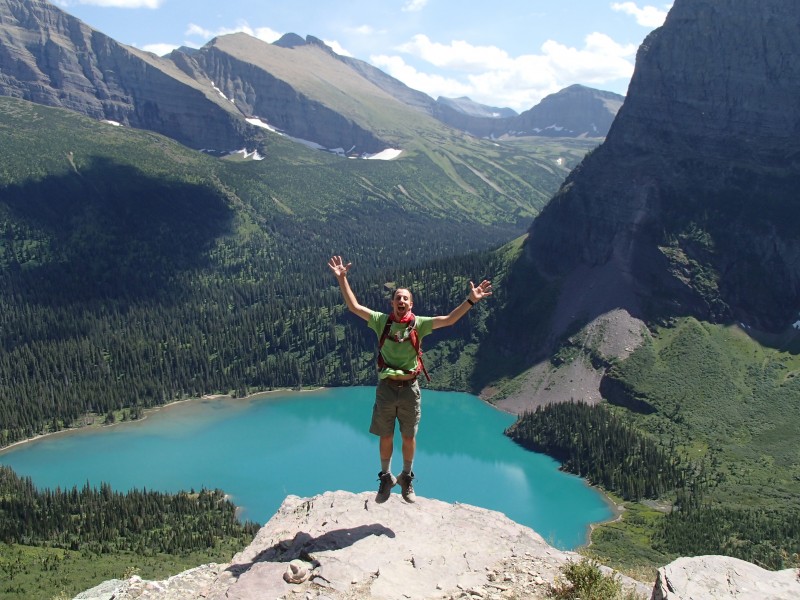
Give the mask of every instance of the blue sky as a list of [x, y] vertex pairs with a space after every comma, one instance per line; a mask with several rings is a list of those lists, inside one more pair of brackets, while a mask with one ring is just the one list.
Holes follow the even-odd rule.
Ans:
[[658, 1], [566, 0], [493, 0], [478, 2], [450, 0], [51, 0], [54, 4], [120, 42], [163, 55], [178, 46], [200, 47], [218, 34], [244, 31], [269, 43], [288, 32], [321, 38], [337, 52], [363, 60], [434, 98], [467, 96], [481, 104], [527, 111], [544, 97], [574, 83], [625, 94], [634, 65], [636, 50], [648, 33], [662, 24], [671, 4]]

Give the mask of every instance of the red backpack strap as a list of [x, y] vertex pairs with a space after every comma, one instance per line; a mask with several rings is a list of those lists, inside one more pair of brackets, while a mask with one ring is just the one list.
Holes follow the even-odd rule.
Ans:
[[390, 331], [393, 320], [391, 314], [388, 314], [386, 322], [379, 340], [378, 348], [381, 349]]
[[417, 333], [416, 326], [412, 331], [410, 336], [411, 342], [416, 351], [417, 355], [417, 360], [418, 364], [417, 373], [421, 370], [424, 374], [428, 382], [432, 381], [431, 380], [423, 361], [422, 357], [421, 342]]
[[377, 354], [377, 362], [378, 370], [382, 370], [387, 366], [381, 352], [381, 350], [390, 331], [393, 319], [390, 313], [387, 317], [386, 323], [384, 327], [381, 335], [379, 339]]

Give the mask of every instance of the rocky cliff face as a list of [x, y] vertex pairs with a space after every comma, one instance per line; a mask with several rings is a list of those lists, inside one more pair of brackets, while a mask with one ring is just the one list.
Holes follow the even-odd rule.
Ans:
[[800, 62], [794, 59], [800, 52], [800, 6], [792, 0], [676, 0], [663, 27], [650, 34], [641, 47], [627, 97], [603, 145], [582, 161], [531, 228], [528, 252], [544, 273], [566, 277], [578, 270], [606, 271], [621, 281], [611, 293], [619, 297], [601, 299], [602, 303], [621, 306], [641, 315], [643, 305], [659, 314], [693, 314], [705, 319], [723, 321], [735, 319], [767, 330], [780, 331], [796, 320], [800, 302], [800, 145]]
[[[568, 561], [581, 561], [580, 555], [554, 549], [533, 531], [511, 521], [500, 513], [462, 504], [451, 504], [419, 497], [416, 504], [408, 505], [395, 496], [383, 505], [373, 503], [374, 493], [355, 494], [339, 491], [308, 498], [289, 497], [246, 549], [234, 556], [230, 563], [203, 565], [158, 582], [134, 578], [109, 581], [76, 596], [76, 600], [193, 600], [198, 598], [250, 600], [298, 598], [328, 600], [522, 599], [545, 600]], [[795, 600], [800, 592], [796, 571], [768, 572], [744, 561], [723, 557], [707, 556], [676, 561], [660, 569], [655, 587], [603, 569], [607, 575], [618, 577], [625, 590], [640, 599], [667, 600], [752, 600], [760, 598]]]
[[766, 599], [779, 600], [800, 597], [800, 579], [795, 568], [776, 572], [767, 571], [753, 564], [735, 558], [720, 556], [700, 556], [689, 558], [680, 558], [658, 570], [656, 581], [650, 600], [745, 600]]
[[[258, 533], [254, 541], [226, 565], [205, 565], [161, 582], [149, 582], [138, 579], [108, 582], [77, 597], [86, 600], [126, 600], [144, 598], [163, 600], [297, 598], [343, 600], [381, 599], [522, 598], [543, 600], [566, 561], [581, 559], [579, 555], [554, 549], [533, 531], [514, 522], [497, 512], [462, 504], [451, 504], [419, 497], [416, 504], [406, 504], [396, 494], [384, 504], [374, 504], [374, 493], [355, 494], [340, 491], [309, 498], [287, 497], [280, 509]], [[646, 598], [652, 587], [624, 577], [624, 584]]]
[[3, 34], [0, 40], [0, 94], [24, 99], [41, 104], [66, 108], [94, 118], [111, 120], [134, 127], [156, 131], [195, 148], [241, 148], [248, 136], [248, 126], [236, 109], [225, 104], [210, 88], [185, 75], [173, 63], [118, 43], [43, 0], [0, 0], [0, 28]]
[[[334, 84], [309, 94], [307, 72], [329, 75], [356, 90], [349, 104], [358, 106], [358, 93], [384, 93], [386, 101], [411, 111], [432, 112], [433, 100], [356, 61], [342, 59], [318, 39], [289, 35], [275, 47], [245, 35], [222, 36], [199, 50], [180, 49], [165, 59], [124, 45], [91, 28], [45, 0], [0, 0], [0, 94], [72, 110], [94, 118], [111, 120], [127, 126], [156, 131], [193, 148], [226, 152], [254, 146], [265, 130], [247, 119], [257, 117], [288, 134], [329, 148], [373, 153], [391, 146], [354, 116], [328, 103], [325, 96], [344, 95]], [[259, 59], [280, 52], [279, 66]]]

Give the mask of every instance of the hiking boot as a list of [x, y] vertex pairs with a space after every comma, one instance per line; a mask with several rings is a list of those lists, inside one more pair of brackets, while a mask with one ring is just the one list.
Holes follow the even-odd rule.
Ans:
[[404, 500], [409, 503], [414, 503], [416, 499], [412, 481], [414, 478], [414, 472], [407, 473], [403, 472], [397, 477], [397, 482], [401, 488], [401, 493]]
[[390, 473], [386, 472], [379, 472], [378, 479], [380, 482], [379, 489], [376, 495], [375, 500], [376, 503], [383, 503], [387, 501], [390, 496], [392, 487], [397, 483], [397, 479]]

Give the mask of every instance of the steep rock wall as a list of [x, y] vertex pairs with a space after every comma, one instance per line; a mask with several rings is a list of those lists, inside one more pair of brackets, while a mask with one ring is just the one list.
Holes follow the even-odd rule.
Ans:
[[796, 191], [800, 182], [800, 63], [792, 58], [800, 54], [800, 5], [790, 0], [676, 0], [663, 27], [652, 32], [641, 46], [628, 95], [603, 145], [584, 159], [532, 226], [528, 252], [544, 273], [564, 276], [580, 265], [596, 266], [614, 262], [630, 278], [632, 288], [658, 313], [688, 313], [714, 320], [740, 319], [764, 329], [781, 330], [794, 320], [800, 304], [800, 201]]
[[153, 130], [194, 148], [238, 149], [247, 143], [249, 127], [235, 107], [226, 105], [193, 79], [186, 76], [170, 62], [117, 42], [43, 0], [1, 0], [0, 5], [0, 26], [5, 34], [0, 39], [0, 94], [20, 98], [41, 104], [69, 109], [97, 119], [109, 119], [132, 127]]

